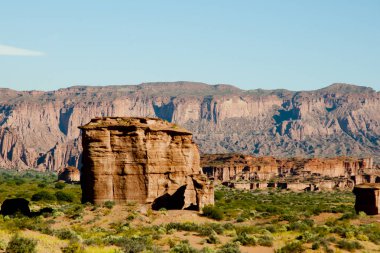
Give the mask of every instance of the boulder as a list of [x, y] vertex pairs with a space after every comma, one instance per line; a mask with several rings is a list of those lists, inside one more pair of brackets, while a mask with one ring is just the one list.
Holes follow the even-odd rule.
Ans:
[[29, 201], [23, 198], [15, 198], [11, 199], [7, 199], [2, 203], [1, 208], [1, 214], [5, 216], [8, 215], [14, 215], [18, 213], [20, 213], [27, 216], [30, 216], [31, 214], [29, 206]]
[[68, 166], [68, 167], [61, 169], [58, 174], [58, 180], [61, 180], [66, 182], [67, 183], [79, 183], [80, 181], [80, 172], [76, 167]]
[[214, 193], [213, 186], [201, 172], [199, 152], [190, 132], [172, 123], [157, 118], [147, 118], [106, 117], [93, 119], [87, 125], [80, 127], [82, 134], [83, 153], [82, 160], [83, 166], [81, 170], [82, 201], [98, 204], [107, 201], [114, 201], [118, 203], [126, 203], [131, 201], [144, 204], [152, 204], [152, 209], [193, 209], [200, 210], [205, 205], [214, 204]]
[[363, 184], [357, 185], [355, 186], [353, 192], [356, 196], [355, 207], [356, 212], [364, 211], [367, 215], [374, 215], [379, 214], [380, 196], [380, 184], [378, 183], [365, 183], [367, 184]]

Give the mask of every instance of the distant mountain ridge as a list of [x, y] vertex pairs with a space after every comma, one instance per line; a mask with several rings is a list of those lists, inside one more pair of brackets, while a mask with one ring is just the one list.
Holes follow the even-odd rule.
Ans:
[[334, 84], [322, 89], [309, 91], [267, 90], [242, 90], [231, 85], [210, 85], [192, 82], [177, 82], [167, 83], [161, 82], [136, 85], [108, 86], [77, 86], [51, 91], [18, 91], [0, 88], [0, 167], [25, 169], [32, 168], [55, 170], [67, 165], [80, 166], [81, 142], [78, 126], [88, 123], [91, 118], [99, 116], [140, 116], [159, 117], [183, 126], [194, 133], [194, 139], [203, 153], [219, 153], [238, 152], [257, 155], [286, 156], [372, 156], [379, 162], [380, 146], [380, 93], [367, 87], [345, 84]]

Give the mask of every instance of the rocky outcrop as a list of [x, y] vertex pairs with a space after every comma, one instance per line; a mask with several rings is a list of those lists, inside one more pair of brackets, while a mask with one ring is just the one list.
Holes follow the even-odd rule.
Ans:
[[380, 213], [380, 184], [376, 184], [372, 183], [373, 184], [362, 184], [355, 186], [353, 192], [356, 196], [355, 207], [356, 212], [364, 211], [367, 215], [376, 215]]
[[65, 168], [64, 168], [58, 172], [58, 180], [61, 180], [66, 182], [67, 183], [79, 183], [80, 181], [80, 171], [75, 167], [70, 166]]
[[31, 212], [29, 206], [29, 201], [23, 198], [15, 198], [11, 199], [5, 199], [1, 206], [1, 214], [4, 216], [11, 215], [15, 215], [19, 213], [26, 216], [30, 216], [31, 214]]
[[226, 183], [225, 185], [236, 188], [252, 189], [274, 187], [293, 190], [325, 190], [339, 188], [352, 188], [355, 184], [380, 182], [380, 170], [374, 167], [372, 158], [334, 157], [336, 158], [286, 158], [264, 157], [256, 157], [251, 155], [235, 154], [222, 154], [218, 155], [203, 155], [201, 161], [202, 170], [210, 179]]
[[245, 91], [229, 85], [208, 85], [200, 83], [178, 82], [174, 83], [153, 83], [137, 85], [90, 87], [79, 86], [47, 92], [35, 91], [16, 91], [8, 89], [0, 89], [0, 167], [25, 169], [30, 168], [46, 169], [56, 171], [63, 167], [70, 166], [80, 167], [81, 143], [78, 126], [85, 124], [95, 117], [103, 116], [158, 117], [185, 127], [191, 131], [202, 153], [229, 153], [234, 152], [259, 155], [311, 157], [344, 156], [374, 157], [375, 161], [379, 161], [380, 145], [380, 94], [369, 88], [343, 84], [335, 84], [323, 89], [304, 92], [296, 92], [284, 90], [253, 90]]
[[200, 210], [203, 206], [214, 202], [213, 187], [208, 181], [206, 176], [201, 174], [199, 152], [190, 132], [172, 123], [157, 118], [138, 118], [107, 117], [103, 118], [95, 118], [89, 123], [81, 127], [82, 131], [83, 153], [83, 166], [81, 172], [82, 202], [102, 203], [106, 201], [114, 201], [122, 204], [130, 201], [152, 204], [152, 208], [157, 210], [161, 208], [172, 209], [195, 209]]

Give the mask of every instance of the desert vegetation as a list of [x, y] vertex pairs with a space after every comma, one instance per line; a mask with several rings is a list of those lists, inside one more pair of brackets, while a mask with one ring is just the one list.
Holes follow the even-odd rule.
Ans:
[[[20, 214], [13, 216], [0, 216], [0, 252], [195, 252], [225, 253], [246, 252], [373, 252], [380, 250], [380, 226], [376, 216], [368, 216], [362, 213], [356, 214], [353, 209], [354, 197], [352, 193], [347, 191], [315, 192], [298, 192], [273, 190], [259, 191], [244, 191], [218, 186], [215, 192], [216, 205], [204, 207], [202, 216], [194, 211], [183, 211], [162, 209], [155, 211], [132, 202], [121, 207], [110, 201], [102, 205], [80, 204], [81, 186], [74, 184], [65, 184], [56, 181], [57, 176], [52, 173], [1, 171], [0, 173], [0, 201], [10, 198], [24, 198], [30, 201], [31, 212], [36, 214], [29, 217]], [[37, 213], [42, 209], [51, 210], [48, 212]]]

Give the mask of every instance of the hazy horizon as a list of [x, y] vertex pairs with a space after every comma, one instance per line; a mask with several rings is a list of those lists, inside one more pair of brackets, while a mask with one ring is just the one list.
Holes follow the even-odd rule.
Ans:
[[298, 0], [284, 1], [277, 0], [265, 1], [227, 1], [221, 0], [181, 2], [172, 0], [164, 1], [114, 1], [110, 2], [90, 1], [78, 1], [53, 2], [45, 0], [3, 3], [1, 11], [0, 62], [1, 69], [0, 86], [17, 90], [51, 90], [80, 85], [100, 85], [137, 84], [144, 82], [194, 80], [210, 84], [227, 83], [246, 90], [257, 89], [315, 90], [333, 83], [348, 83], [370, 87], [380, 91], [380, 32], [380, 1], [370, 0], [358, 2], [341, 0], [310, 2]]

